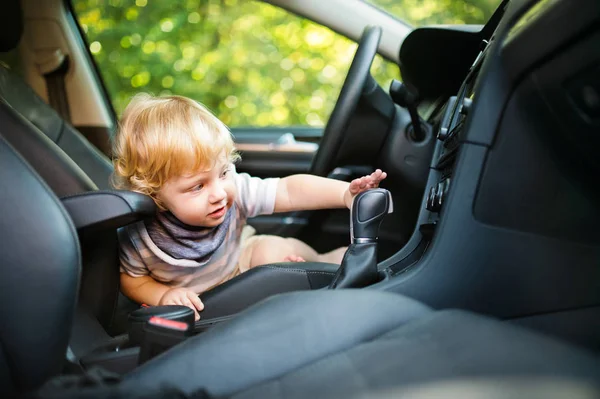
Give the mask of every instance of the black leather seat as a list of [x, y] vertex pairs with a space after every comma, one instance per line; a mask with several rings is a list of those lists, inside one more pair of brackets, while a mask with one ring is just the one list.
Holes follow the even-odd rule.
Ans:
[[[241, 313], [238, 317], [196, 337], [191, 338], [126, 375], [115, 385], [71, 392], [72, 397], [87, 397], [95, 389], [105, 392], [100, 397], [158, 397], [166, 389], [186, 395], [202, 390], [211, 395], [245, 398], [369, 396], [383, 389], [407, 389], [420, 384], [457, 379], [506, 378], [563, 378], [587, 384], [597, 384], [600, 380], [600, 358], [582, 350], [522, 329], [470, 313], [456, 310], [435, 311], [407, 297], [371, 290], [330, 290], [286, 294], [273, 297]], [[60, 373], [66, 353], [77, 295], [81, 263], [77, 233], [62, 204], [25, 161], [0, 136], [0, 184], [11, 187], [0, 196], [0, 251], [2, 255], [0, 289], [2, 323], [0, 327], [0, 396], [9, 397], [35, 390]], [[68, 392], [57, 393], [53, 397], [64, 397]], [[0, 134], [8, 127], [0, 125]]]
[[456, 379], [503, 378], [515, 377], [529, 379], [548, 377], [600, 382], [600, 359], [572, 347], [522, 329], [471, 313], [458, 310], [435, 311], [411, 299], [395, 294], [366, 290], [341, 290], [283, 294], [269, 299], [239, 315], [234, 320], [187, 341], [125, 376], [121, 389], [151, 392], [170, 385], [190, 394], [202, 388], [212, 395], [246, 398], [367, 397], [374, 391]]
[[[98, 190], [97, 185], [62, 149], [45, 134], [21, 115], [6, 102], [0, 91], [0, 118], [3, 128], [0, 134], [11, 146], [19, 152], [44, 180], [56, 195], [63, 198], [78, 194]], [[111, 331], [115, 317], [115, 309], [119, 296], [118, 271], [116, 266], [118, 261], [116, 231], [108, 231], [86, 235], [81, 241], [84, 270], [81, 290], [84, 295], [84, 300], [80, 302], [80, 307], [100, 322], [99, 330]], [[9, 75], [1, 75], [7, 71], [0, 68], [0, 78]], [[84, 138], [80, 136], [81, 143], [86, 147]], [[40, 107], [40, 113], [45, 111]]]
[[[0, 135], [25, 158], [58, 197], [62, 198], [86, 192], [109, 188], [109, 179], [113, 169], [110, 160], [95, 147], [73, 127], [67, 123], [49, 106], [14, 72], [0, 64], [0, 118], [4, 127]], [[86, 352], [94, 342], [109, 338], [105, 331], [116, 333], [123, 329], [115, 321], [115, 311], [119, 297], [117, 262], [117, 243], [116, 232], [106, 232], [89, 236], [81, 242], [84, 261], [84, 270], [81, 291], [85, 294], [79, 304], [78, 317], [85, 319], [89, 318], [99, 320], [86, 324], [85, 329], [77, 329], [75, 337], [78, 342], [88, 342], [88, 345], [76, 345]], [[0, 16], [0, 51], [10, 51], [16, 47], [21, 37], [23, 29], [20, 5], [17, 0], [3, 3], [3, 12]]]
[[[33, 389], [61, 371], [67, 347], [78, 291], [81, 263], [77, 234], [64, 209], [48, 187], [33, 175], [33, 171], [0, 136], [0, 181], [3, 187], [11, 187], [0, 195], [0, 206], [3, 215], [0, 219], [0, 267], [4, 275], [0, 281], [1, 316], [3, 320], [0, 326], [0, 389], [4, 394]], [[0, 123], [0, 133], [11, 127]]]

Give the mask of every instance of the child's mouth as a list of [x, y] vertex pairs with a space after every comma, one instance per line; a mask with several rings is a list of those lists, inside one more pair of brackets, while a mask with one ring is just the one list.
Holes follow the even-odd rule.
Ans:
[[209, 214], [208, 213], [208, 217], [217, 219], [221, 217], [225, 214], [227, 208], [224, 206], [222, 207], [217, 209]]

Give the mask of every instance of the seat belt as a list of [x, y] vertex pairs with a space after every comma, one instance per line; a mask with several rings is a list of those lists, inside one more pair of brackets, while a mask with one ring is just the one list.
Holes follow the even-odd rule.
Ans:
[[46, 85], [48, 98], [50, 106], [67, 122], [71, 123], [71, 118], [65, 82], [65, 77], [69, 68], [69, 59], [68, 55], [64, 54], [61, 49], [55, 49], [57, 50], [46, 52], [41, 56], [39, 56], [36, 62], [38, 69], [44, 78]]

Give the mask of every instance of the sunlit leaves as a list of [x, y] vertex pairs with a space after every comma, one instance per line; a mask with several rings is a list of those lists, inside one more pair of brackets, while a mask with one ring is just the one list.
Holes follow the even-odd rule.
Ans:
[[137, 88], [145, 86], [149, 83], [151, 75], [148, 71], [144, 71], [134, 75], [131, 79], [131, 86], [135, 88]]
[[160, 26], [161, 31], [166, 32], [170, 32], [173, 30], [174, 26], [173, 21], [169, 19], [164, 19], [166, 20], [161, 21]]
[[102, 48], [101, 42], [95, 41], [90, 44], [90, 50], [92, 53], [93, 54], [97, 54], [101, 52]]
[[414, 26], [419, 26], [437, 24], [482, 24], [486, 22], [502, 0], [404, 0], [400, 1], [396, 0], [367, 0], [374, 4]]
[[[74, 8], [90, 44], [90, 50], [99, 66], [116, 110], [120, 114], [133, 95], [141, 91], [159, 95], [173, 93], [191, 97], [205, 104], [230, 126], [302, 125], [323, 126], [331, 112], [356, 49], [356, 44], [324, 27], [263, 2], [245, 0], [80, 0], [73, 0]], [[449, 22], [479, 18], [487, 14], [469, 1], [459, 7], [449, 0], [376, 0], [389, 6], [403, 7], [404, 17], [410, 20]], [[399, 78], [398, 67], [378, 56], [371, 71], [386, 90], [392, 78]]]
[[196, 12], [191, 12], [188, 16], [188, 22], [192, 24], [196, 24], [196, 23], [200, 22], [200, 15]]
[[164, 76], [161, 81], [161, 86], [164, 88], [168, 88], [166, 89], [173, 87], [174, 81], [174, 80], [173, 76], [170, 75]]

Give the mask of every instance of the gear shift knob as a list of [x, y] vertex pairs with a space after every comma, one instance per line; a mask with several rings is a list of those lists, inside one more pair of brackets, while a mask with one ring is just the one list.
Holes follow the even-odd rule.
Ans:
[[351, 243], [361, 243], [376, 242], [380, 225], [385, 215], [392, 212], [393, 210], [390, 192], [384, 189], [379, 188], [369, 190], [359, 194], [354, 198], [351, 210]]

